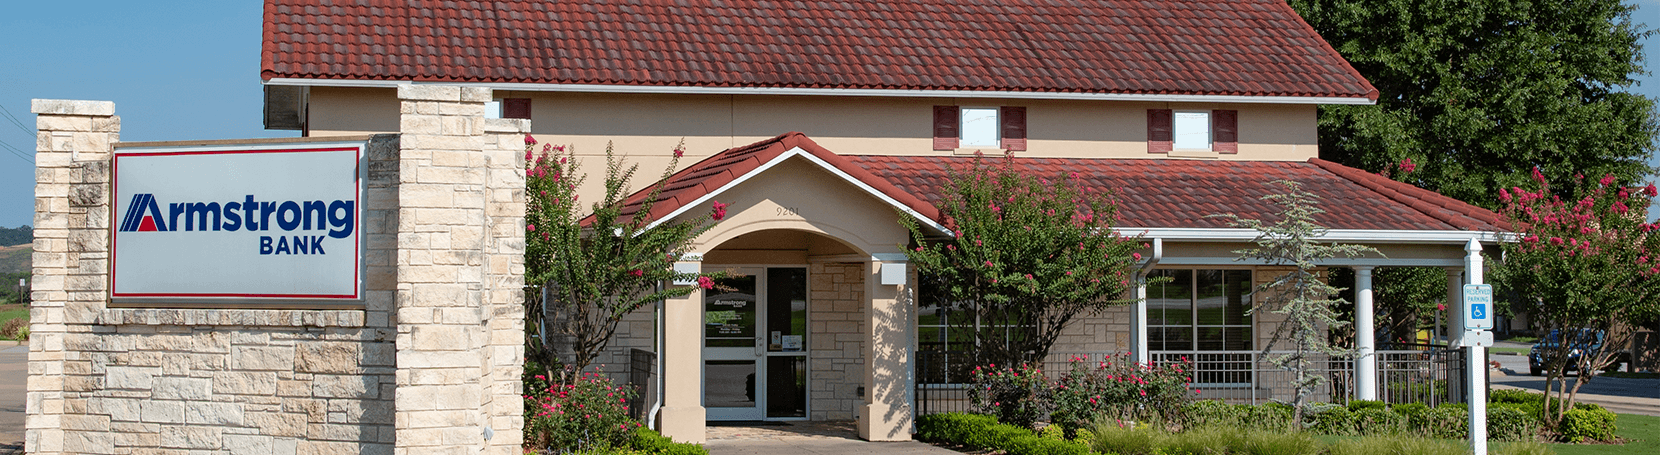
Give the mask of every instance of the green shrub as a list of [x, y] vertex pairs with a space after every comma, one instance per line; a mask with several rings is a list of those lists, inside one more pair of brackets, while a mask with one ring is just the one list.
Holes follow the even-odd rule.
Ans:
[[1241, 407], [1229, 405], [1215, 400], [1200, 400], [1187, 403], [1184, 407], [1184, 426], [1189, 427], [1220, 426], [1236, 426], [1240, 424], [1242, 415], [1249, 407]]
[[1394, 411], [1384, 408], [1365, 408], [1354, 412], [1354, 421], [1358, 434], [1365, 435], [1395, 435], [1405, 432], [1407, 423], [1406, 417]]
[[1193, 394], [1188, 387], [1192, 373], [1192, 363], [1184, 356], [1179, 362], [1162, 362], [1152, 365], [1137, 363], [1129, 354], [1094, 361], [1077, 355], [1070, 359], [1068, 371], [1060, 377], [1052, 391], [1054, 407], [1052, 421], [1065, 426], [1069, 429], [1086, 428], [1099, 421], [1118, 420], [1180, 422], [1183, 410]]
[[1408, 426], [1416, 435], [1434, 438], [1461, 439], [1466, 438], [1468, 433], [1468, 413], [1466, 409], [1460, 407], [1443, 405], [1435, 408], [1428, 409], [1408, 417]]
[[643, 425], [627, 416], [627, 401], [635, 392], [630, 387], [613, 385], [609, 378], [595, 373], [578, 374], [566, 368], [564, 383], [534, 373], [541, 369], [532, 370], [527, 368], [524, 384], [525, 440], [527, 446], [550, 449], [558, 452], [591, 450], [624, 446], [633, 439], [633, 431]]
[[630, 444], [636, 452], [620, 452], [619, 455], [633, 453], [659, 455], [709, 455], [707, 449], [700, 445], [687, 443], [677, 443], [653, 430], [641, 427], [635, 430]]
[[1228, 453], [1230, 444], [1236, 443], [1241, 437], [1237, 426], [1204, 426], [1190, 429], [1179, 434], [1164, 439], [1161, 449], [1165, 455], [1208, 455]]
[[1092, 447], [1095, 439], [1095, 435], [1093, 431], [1087, 428], [1085, 429], [1077, 429], [1074, 433], [1072, 440], [1073, 442], [1081, 444], [1087, 447]]
[[1548, 446], [1535, 442], [1516, 442], [1514, 443], [1503, 443], [1493, 446], [1489, 452], [1492, 455], [1554, 455], [1554, 452]]
[[1455, 441], [1428, 439], [1416, 437], [1363, 437], [1339, 441], [1328, 447], [1329, 455], [1363, 455], [1386, 454], [1419, 455], [1465, 455], [1469, 452], [1468, 447]]
[[1003, 448], [1010, 441], [1023, 436], [1033, 436], [1032, 432], [1028, 428], [1005, 424], [997, 424], [983, 427], [977, 431], [969, 434], [961, 440], [964, 445], [977, 449], [992, 450]]
[[1409, 420], [1425, 412], [1430, 408], [1426, 405], [1422, 403], [1413, 402], [1411, 403], [1404, 403], [1393, 405], [1390, 409], [1409, 419]]
[[1388, 405], [1384, 402], [1375, 400], [1353, 400], [1348, 405], [1348, 409], [1352, 412], [1357, 412], [1366, 409], [1386, 409]]
[[1257, 430], [1247, 430], [1239, 434], [1238, 438], [1229, 444], [1230, 450], [1226, 453], [1244, 455], [1314, 455], [1321, 452], [1322, 446], [1311, 436], [1307, 432], [1297, 431], [1287, 431]]
[[1092, 448], [1097, 452], [1121, 455], [1153, 455], [1162, 445], [1164, 433], [1148, 428], [1132, 428], [1109, 424], [1096, 424], [1093, 431], [1094, 437]]
[[1534, 404], [1541, 403], [1545, 398], [1544, 394], [1535, 393], [1524, 390], [1516, 389], [1497, 389], [1489, 391], [1488, 403], [1499, 403]]
[[1608, 441], [1614, 438], [1616, 415], [1603, 409], [1599, 406], [1593, 409], [1576, 406], [1565, 414], [1558, 428], [1558, 432], [1562, 440], [1569, 442], [1578, 443], [1590, 441]]
[[971, 435], [997, 424], [996, 418], [986, 415], [957, 413], [926, 414], [917, 419], [917, 438], [924, 441], [944, 443], [962, 444]]
[[1514, 403], [1494, 403], [1487, 411], [1487, 431], [1490, 439], [1505, 441], [1532, 441], [1538, 433], [1540, 426], [1539, 418], [1521, 409], [1524, 404]]
[[1293, 407], [1279, 403], [1267, 403], [1259, 406], [1240, 405], [1241, 427], [1282, 431], [1293, 429], [1291, 422], [1293, 415]]
[[1002, 450], [1008, 455], [1087, 455], [1090, 451], [1089, 446], [1064, 440], [1047, 438], [1030, 434], [1026, 434], [1009, 439], [997, 448]]
[[976, 366], [972, 372], [973, 383], [968, 393], [975, 411], [996, 415], [1000, 422], [1032, 428], [1036, 422], [1049, 419], [1054, 403], [1050, 384], [1040, 366], [1035, 364], [998, 367], [993, 364], [985, 366]]
[[1344, 436], [1357, 434], [1354, 415], [1347, 407], [1334, 406], [1311, 406], [1310, 413], [1307, 418], [1310, 422], [1312, 430], [1318, 433], [1323, 434]]
[[1043, 427], [1042, 430], [1038, 432], [1038, 435], [1046, 439], [1066, 441], [1066, 431], [1059, 425], [1051, 424]]

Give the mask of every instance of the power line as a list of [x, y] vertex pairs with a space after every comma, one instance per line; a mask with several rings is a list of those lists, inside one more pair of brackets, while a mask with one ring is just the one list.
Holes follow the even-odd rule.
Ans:
[[27, 134], [32, 136], [36, 134], [36, 132], [26, 127], [14, 116], [6, 109], [5, 109], [3, 104], [0, 104], [0, 114], [2, 114], [12, 123]]
[[34, 160], [28, 157], [24, 154], [18, 149], [3, 141], [0, 141], [0, 146], [3, 146], [9, 152], [20, 159], [24, 160], [32, 165], [35, 164]]

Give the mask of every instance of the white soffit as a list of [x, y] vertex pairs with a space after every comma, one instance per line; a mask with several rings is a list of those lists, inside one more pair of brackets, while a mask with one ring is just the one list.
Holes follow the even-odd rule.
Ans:
[[423, 82], [379, 80], [313, 79], [301, 78], [273, 78], [263, 83], [270, 85], [328, 87], [365, 87], [394, 88], [400, 85], [437, 85], [487, 88], [510, 91], [709, 95], [773, 95], [952, 98], [986, 98], [1009, 99], [1217, 103], [1275, 104], [1306, 104], [1315, 105], [1329, 104], [1372, 105], [1376, 101], [1363, 97], [1270, 96], [1147, 94], [1109, 93], [994, 91], [869, 89], [805, 88], [775, 87], [721, 87], [572, 84], [438, 82]]
[[[1346, 242], [1424, 244], [1453, 244], [1462, 245], [1472, 240], [1484, 243], [1515, 242], [1514, 234], [1488, 231], [1432, 230], [1378, 230], [1332, 229], [1316, 239], [1323, 242]], [[1217, 241], [1232, 242], [1251, 241], [1257, 238], [1260, 232], [1250, 229], [1218, 228], [1142, 228], [1118, 227], [1114, 229], [1122, 235], [1164, 239], [1166, 241]]]

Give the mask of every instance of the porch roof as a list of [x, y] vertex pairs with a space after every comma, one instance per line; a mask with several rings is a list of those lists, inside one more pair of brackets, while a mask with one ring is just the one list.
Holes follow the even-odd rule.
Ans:
[[[1437, 193], [1318, 158], [1304, 162], [1284, 161], [1220, 161], [1161, 159], [1026, 158], [1015, 157], [1012, 165], [1025, 172], [1056, 176], [1072, 172], [1094, 187], [1113, 190], [1122, 217], [1116, 228], [1178, 228], [1229, 229], [1225, 220], [1206, 216], [1228, 212], [1246, 218], [1276, 220], [1279, 207], [1261, 198], [1280, 189], [1267, 183], [1277, 180], [1295, 180], [1303, 189], [1320, 197], [1322, 213], [1315, 218], [1329, 229], [1412, 231], [1509, 231], [1511, 226], [1495, 213]], [[672, 217], [755, 173], [765, 171], [771, 162], [787, 158], [786, 153], [797, 148], [859, 185], [888, 198], [892, 205], [938, 223], [943, 222], [936, 204], [951, 169], [971, 166], [973, 157], [941, 156], [888, 156], [838, 155], [820, 146], [803, 134], [793, 132], [753, 144], [722, 151], [672, 175], [651, 211], [654, 220]], [[649, 194], [644, 190], [629, 197], [623, 216], [634, 216]]]

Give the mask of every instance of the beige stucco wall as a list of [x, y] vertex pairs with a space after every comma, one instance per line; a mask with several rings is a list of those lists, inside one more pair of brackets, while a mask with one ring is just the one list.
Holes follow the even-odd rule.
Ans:
[[[590, 177], [579, 194], [583, 200], [597, 200], [602, 193], [603, 157], [608, 143], [642, 169], [641, 182], [662, 172], [676, 144], [684, 144], [686, 156], [679, 164], [684, 167], [717, 152], [793, 131], [803, 132], [833, 153], [861, 155], [941, 155], [973, 153], [974, 149], [932, 151], [932, 107], [938, 105], [985, 106], [1025, 106], [1028, 114], [1028, 149], [1019, 156], [1154, 159], [1170, 156], [1146, 153], [1146, 109], [1238, 109], [1239, 152], [1195, 159], [1303, 161], [1318, 155], [1315, 105], [1047, 100], [745, 95], [674, 95], [498, 91], [496, 98], [531, 98], [535, 133], [542, 142], [573, 145]], [[393, 89], [316, 87], [310, 92], [309, 135], [324, 136], [395, 130], [398, 110]]]

